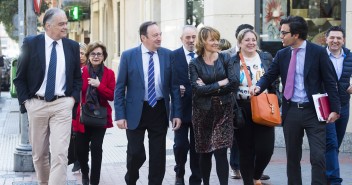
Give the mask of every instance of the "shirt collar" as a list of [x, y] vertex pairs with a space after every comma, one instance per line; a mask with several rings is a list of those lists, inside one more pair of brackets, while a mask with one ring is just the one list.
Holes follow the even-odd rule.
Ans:
[[[301, 50], [304, 49], [305, 51], [307, 44], [306, 40], [305, 39], [302, 44], [297, 48], [300, 48]], [[295, 49], [291, 47], [291, 50]]]
[[[141, 44], [141, 48], [142, 54], [143, 54], [147, 53], [147, 55], [149, 51], [150, 53], [150, 50], [149, 50], [145, 47], [143, 43]], [[154, 54], [157, 54], [157, 51], [154, 51]]]
[[[51, 46], [52, 44], [55, 40], [54, 40], [51, 38], [45, 33], [45, 42], [46, 46]], [[58, 43], [56, 44], [62, 46], [62, 39], [60, 39], [56, 41]]]
[[[188, 53], [191, 53], [191, 51], [188, 51], [183, 44], [183, 49], [186, 56], [190, 54]], [[192, 52], [195, 53], [195, 51]]]
[[326, 48], [327, 52], [329, 56], [329, 57], [340, 58], [340, 57], [344, 57], [347, 55], [343, 52], [345, 51], [341, 48], [341, 52], [339, 56], [337, 57], [334, 56], [331, 52], [327, 46]]

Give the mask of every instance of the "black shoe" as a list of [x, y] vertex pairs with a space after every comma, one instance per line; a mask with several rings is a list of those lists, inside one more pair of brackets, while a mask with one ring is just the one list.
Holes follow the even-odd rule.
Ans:
[[82, 174], [82, 185], [89, 185], [89, 179], [88, 175], [86, 175]]
[[72, 172], [75, 172], [81, 169], [80, 164], [77, 160], [76, 162], [75, 160], [74, 165], [72, 169]]
[[180, 177], [176, 177], [175, 184], [176, 185], [185, 185], [184, 180], [184, 179]]
[[263, 174], [260, 179], [261, 180], [269, 180], [270, 178], [270, 176], [266, 175]]

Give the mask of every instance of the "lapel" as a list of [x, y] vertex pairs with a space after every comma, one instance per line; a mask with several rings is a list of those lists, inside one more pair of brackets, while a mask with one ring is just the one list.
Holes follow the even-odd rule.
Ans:
[[165, 72], [164, 74], [165, 68], [165, 61], [166, 61], [164, 57], [165, 57], [165, 56], [161, 49], [158, 49], [157, 54], [158, 52], [159, 61], [160, 69], [160, 73], [161, 83], [164, 84], [164, 78]]
[[175, 56], [178, 56], [180, 60], [179, 63], [181, 63], [175, 66], [181, 65], [179, 66], [182, 67], [182, 69], [186, 69], [184, 68], [188, 69], [188, 65], [184, 50], [183, 51], [183, 47], [182, 47], [178, 50], [178, 54]]
[[41, 34], [39, 37], [39, 43], [37, 45], [37, 51], [40, 51], [38, 52], [39, 58], [40, 61], [43, 74], [45, 74], [46, 63], [45, 52], [45, 38], [44, 34]]
[[314, 61], [315, 53], [312, 47], [311, 46], [311, 42], [310, 44], [307, 40], [306, 42], [307, 43], [306, 46], [305, 60], [304, 69], [304, 79], [308, 77], [308, 74], [310, 70], [310, 67], [313, 65]]
[[66, 74], [66, 78], [69, 73], [67, 72], [70, 71], [70, 66], [71, 68], [70, 62], [71, 64], [70, 59], [71, 55], [69, 54], [71, 54], [70, 49], [68, 45], [69, 44], [66, 38], [63, 38], [62, 41], [63, 47], [65, 58], [65, 64], [66, 68], [65, 70]]
[[137, 61], [136, 63], [141, 79], [141, 81], [144, 85], [144, 79], [143, 64], [142, 53], [141, 49], [141, 45], [138, 47], [137, 47], [135, 51], [137, 53], [132, 53], [133, 56], [131, 57], [136, 56], [136, 60], [131, 60], [133, 61]]

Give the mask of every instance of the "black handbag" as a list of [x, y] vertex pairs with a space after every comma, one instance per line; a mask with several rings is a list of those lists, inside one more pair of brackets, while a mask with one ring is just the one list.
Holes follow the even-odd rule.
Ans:
[[237, 100], [234, 100], [234, 105], [233, 112], [234, 118], [233, 123], [234, 129], [239, 129], [244, 127], [246, 123], [245, 120], [245, 112], [243, 108], [238, 105]]
[[102, 127], [106, 126], [107, 122], [107, 111], [106, 107], [98, 106], [100, 107], [96, 110], [91, 111], [88, 106], [87, 104], [81, 104], [81, 109], [80, 122], [87, 126], [96, 127]]

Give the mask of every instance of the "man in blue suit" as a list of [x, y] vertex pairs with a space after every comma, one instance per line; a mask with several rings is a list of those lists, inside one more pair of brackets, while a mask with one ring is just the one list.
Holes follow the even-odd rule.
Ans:
[[142, 44], [138, 47], [122, 52], [115, 90], [115, 99], [114, 103], [115, 109], [115, 118], [117, 125], [120, 129], [126, 129], [126, 133], [128, 141], [127, 152], [127, 172], [125, 176], [125, 180], [128, 185], [135, 185], [139, 177], [139, 170], [146, 159], [145, 148], [143, 143], [146, 129], [148, 131], [149, 145], [149, 174], [148, 176], [149, 184], [157, 185], [161, 185], [165, 174], [166, 156], [166, 135], [169, 122], [170, 109], [169, 104], [171, 95], [172, 111], [172, 124], [173, 130], [177, 130], [181, 125], [181, 113], [180, 90], [177, 84], [173, 64], [173, 57], [170, 50], [161, 47], [161, 32], [156, 22], [147, 21], [140, 25], [139, 31]]
[[[283, 126], [286, 148], [288, 185], [302, 185], [301, 169], [300, 164], [302, 153], [302, 146], [304, 131], [306, 131], [310, 148], [310, 160], [312, 167], [312, 177], [311, 184], [318, 185], [327, 185], [325, 171], [326, 167], [325, 158], [325, 127], [326, 123], [335, 122], [339, 116], [340, 108], [340, 102], [337, 89], [337, 77], [333, 66], [324, 48], [306, 41], [308, 30], [308, 26], [306, 22], [302, 17], [296, 16], [290, 16], [280, 21], [281, 28], [280, 35], [283, 44], [286, 48], [278, 51], [268, 71], [261, 78], [256, 85], [251, 87], [250, 94], [254, 95], [262, 92], [280, 76], [283, 84], [284, 92], [282, 103], [282, 114]], [[315, 111], [312, 94], [328, 92], [330, 104], [331, 112], [326, 122], [319, 122]]]
[[[69, 143], [71, 134], [72, 115], [75, 116], [76, 109], [73, 109], [75, 102], [80, 102], [80, 94], [82, 83], [81, 76], [79, 43], [65, 38], [67, 34], [67, 24], [68, 20], [64, 11], [57, 8], [52, 8], [46, 11], [43, 20], [43, 25], [46, 33], [25, 38], [23, 42], [21, 55], [18, 61], [18, 66], [17, 75], [14, 80], [22, 113], [28, 110], [30, 142], [32, 146], [33, 161], [39, 185], [66, 185], [67, 167], [68, 159], [67, 159]], [[49, 145], [50, 147], [50, 157], [51, 161], [49, 163]]]
[[173, 147], [175, 159], [176, 164], [174, 168], [176, 175], [175, 185], [184, 185], [185, 164], [187, 161], [187, 156], [189, 150], [190, 152], [190, 168], [192, 173], [189, 179], [189, 185], [201, 185], [201, 177], [199, 165], [199, 154], [195, 150], [194, 136], [192, 122], [191, 123], [192, 113], [192, 88], [190, 83], [188, 69], [188, 65], [191, 60], [192, 59], [197, 57], [194, 52], [195, 48], [195, 42], [197, 31], [196, 27], [189, 25], [183, 27], [181, 38], [180, 37], [183, 46], [173, 51], [173, 54], [175, 58], [175, 71], [178, 76], [178, 82], [180, 86], [182, 105], [182, 124], [179, 130], [175, 131], [174, 138], [174, 145]]

